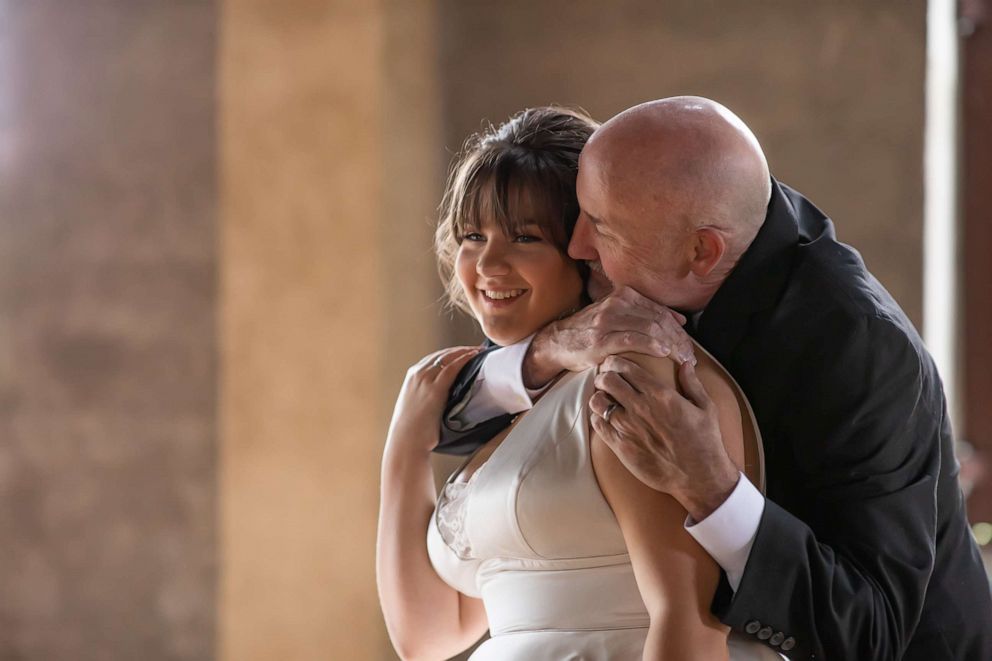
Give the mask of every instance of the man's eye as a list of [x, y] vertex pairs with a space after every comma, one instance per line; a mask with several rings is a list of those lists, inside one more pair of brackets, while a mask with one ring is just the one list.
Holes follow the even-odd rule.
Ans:
[[609, 240], [610, 236], [602, 231], [602, 225], [598, 223], [591, 223], [591, 226], [596, 236], [605, 240]]

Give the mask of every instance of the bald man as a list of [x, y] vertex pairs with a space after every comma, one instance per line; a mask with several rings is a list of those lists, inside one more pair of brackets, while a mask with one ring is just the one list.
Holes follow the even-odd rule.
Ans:
[[[596, 303], [540, 331], [529, 342], [492, 351], [467, 371], [448, 407], [459, 412], [447, 425], [463, 425], [530, 407], [530, 398], [560, 372], [601, 365], [590, 423], [632, 473], [650, 487], [673, 495], [688, 511], [687, 529], [725, 571], [712, 608], [721, 621], [792, 659], [992, 659], [992, 598], [977, 548], [968, 528], [940, 378], [913, 325], [852, 249], [836, 240], [831, 221], [799, 193], [771, 179], [760, 145], [745, 124], [722, 105], [697, 97], [677, 97], [639, 105], [606, 122], [590, 139], [580, 159], [577, 188], [581, 209], [568, 254], [590, 266], [588, 291]], [[685, 318], [696, 340], [726, 367], [750, 399], [765, 445], [767, 495], [763, 495], [731, 462], [720, 438], [715, 409], [694, 373], [691, 343], [679, 325]], [[630, 350], [680, 359], [679, 391], [658, 383], [633, 362], [610, 356]], [[441, 451], [470, 452], [500, 422], [470, 434], [442, 433]]]

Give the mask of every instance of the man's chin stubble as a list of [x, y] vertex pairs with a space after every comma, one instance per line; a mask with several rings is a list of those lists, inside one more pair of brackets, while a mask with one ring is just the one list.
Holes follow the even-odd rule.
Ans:
[[599, 263], [589, 263], [590, 273], [587, 285], [587, 292], [590, 298], [593, 302], [597, 302], [601, 300], [613, 291], [613, 284], [603, 273]]

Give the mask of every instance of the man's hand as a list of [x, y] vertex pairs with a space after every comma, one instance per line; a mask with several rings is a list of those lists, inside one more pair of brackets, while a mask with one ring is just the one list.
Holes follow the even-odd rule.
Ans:
[[528, 388], [542, 387], [562, 371], [579, 371], [600, 364], [608, 355], [626, 352], [641, 353], [661, 357], [671, 356], [678, 363], [695, 362], [692, 341], [682, 327], [686, 320], [684, 316], [643, 296], [630, 287], [620, 287], [601, 300], [586, 307], [570, 317], [553, 322], [537, 333], [532, 342], [523, 363], [523, 381]]
[[720, 431], [716, 406], [698, 379], [692, 363], [683, 363], [678, 370], [678, 381], [685, 395], [633, 361], [616, 355], [605, 360], [595, 381], [596, 391], [590, 400], [592, 427], [634, 476], [650, 487], [668, 493], [681, 503], [696, 521], [704, 519], [725, 501], [737, 484], [739, 471], [725, 450]]

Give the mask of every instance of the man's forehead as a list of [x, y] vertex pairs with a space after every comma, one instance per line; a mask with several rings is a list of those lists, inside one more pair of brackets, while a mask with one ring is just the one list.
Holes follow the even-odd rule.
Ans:
[[632, 143], [628, 141], [603, 140], [583, 151], [579, 166], [579, 173], [583, 175], [583, 168], [588, 179], [609, 188], [613, 195], [628, 197], [643, 189], [643, 184], [652, 180], [662, 164], [664, 155], [642, 143]]
[[601, 158], [592, 158], [580, 164], [577, 184], [579, 200], [585, 210], [587, 204], [618, 210], [625, 208], [639, 208], [649, 202], [651, 197], [651, 188], [646, 177], [638, 177], [638, 168], [632, 164], [618, 163], [615, 159]]

